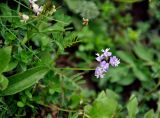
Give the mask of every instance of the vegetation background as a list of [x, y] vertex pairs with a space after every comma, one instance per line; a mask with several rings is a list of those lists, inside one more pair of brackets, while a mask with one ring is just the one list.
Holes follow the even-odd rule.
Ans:
[[[33, 12], [28, 0], [1, 0], [0, 5], [0, 68], [0, 118], [59, 118], [148, 118], [160, 118], [160, 39], [160, 0], [60, 0], [38, 0], [36, 3], [44, 8], [42, 12], [37, 17]], [[95, 59], [97, 51], [99, 54], [102, 49], [110, 48], [110, 51], [119, 58], [121, 62], [117, 68], [110, 68], [103, 79], [97, 79], [94, 75], [94, 70], [98, 64]], [[22, 18], [22, 14], [27, 14], [30, 18], [25, 22], [19, 22]], [[84, 24], [84, 19], [88, 19], [88, 26], [86, 20]]]

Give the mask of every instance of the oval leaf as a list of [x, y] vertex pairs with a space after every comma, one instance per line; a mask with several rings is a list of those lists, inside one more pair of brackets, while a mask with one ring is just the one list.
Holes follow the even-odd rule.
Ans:
[[138, 103], [137, 99], [133, 94], [130, 98], [129, 103], [127, 105], [128, 114], [128, 118], [136, 118], [136, 114], [138, 113]]
[[118, 104], [116, 100], [112, 98], [109, 98], [103, 90], [98, 96], [94, 102], [93, 102], [92, 106], [87, 106], [89, 107], [85, 110], [89, 113], [86, 114], [90, 116], [90, 118], [111, 118], [116, 111], [118, 107]]
[[117, 54], [120, 59], [127, 63], [131, 65], [134, 65], [134, 59], [133, 58], [129, 53], [121, 51], [117, 51]]
[[137, 66], [133, 67], [133, 71], [135, 75], [139, 80], [143, 81], [147, 81], [148, 78], [145, 72], [141, 70], [137, 67], [135, 67]]
[[7, 72], [12, 70], [18, 65], [18, 61], [13, 61], [9, 63], [5, 69], [4, 72]]
[[134, 50], [134, 51], [138, 57], [146, 61], [152, 61], [153, 59], [153, 54], [149, 48], [145, 48], [145, 46], [144, 46], [139, 43], [140, 44], [135, 45]]
[[154, 112], [152, 108], [151, 110], [149, 110], [146, 114], [145, 112], [144, 118], [154, 118], [155, 116], [154, 117]]
[[121, 2], [130, 3], [141, 2], [143, 0], [116, 0], [114, 1]]
[[8, 80], [5, 76], [1, 75], [0, 76], [0, 90], [3, 90], [7, 88], [8, 84]]
[[4, 71], [8, 64], [10, 60], [11, 56], [11, 47], [7, 47], [0, 49], [0, 63], [1, 61], [0, 68], [0, 73], [2, 73]]
[[42, 78], [43, 78], [46, 73], [48, 72], [48, 68], [43, 66], [44, 67], [37, 67], [33, 68], [21, 73], [15, 75], [9, 78], [9, 84], [7, 89], [6, 89], [2, 92], [0, 94], [2, 96], [15, 94], [21, 91], [22, 91], [27, 88], [33, 85], [37, 82]]

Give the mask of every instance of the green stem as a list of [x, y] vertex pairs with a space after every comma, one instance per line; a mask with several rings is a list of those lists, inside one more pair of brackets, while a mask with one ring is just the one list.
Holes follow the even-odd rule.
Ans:
[[13, 0], [16, 2], [26, 8], [30, 10], [31, 9], [20, 2], [16, 0]]
[[80, 110], [72, 110], [60, 108], [58, 106], [58, 110], [66, 112], [78, 112]]
[[83, 71], [90, 70], [96, 70], [93, 68], [69, 68], [71, 67], [61, 68], [57, 67], [57, 69], [70, 70], [85, 70]]
[[19, 16], [0, 16], [0, 18], [4, 18], [3, 17], [5, 18], [10, 17], [21, 17]]

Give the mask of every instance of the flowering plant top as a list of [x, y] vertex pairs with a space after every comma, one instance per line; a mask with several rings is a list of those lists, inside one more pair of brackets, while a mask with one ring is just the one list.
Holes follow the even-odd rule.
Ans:
[[104, 74], [108, 71], [109, 67], [110, 64], [112, 67], [117, 67], [120, 63], [120, 58], [119, 60], [116, 56], [112, 56], [112, 53], [108, 51], [111, 49], [108, 48], [104, 50], [102, 50], [103, 53], [101, 55], [97, 53], [96, 55], [97, 55], [96, 59], [99, 63], [99, 64], [96, 69], [95, 72], [95, 76], [98, 78], [104, 78]]

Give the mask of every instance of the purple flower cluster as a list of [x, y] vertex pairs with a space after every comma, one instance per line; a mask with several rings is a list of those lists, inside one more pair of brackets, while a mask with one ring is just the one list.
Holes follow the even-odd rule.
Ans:
[[104, 78], [105, 71], [106, 72], [107, 72], [109, 68], [109, 64], [110, 65], [114, 67], [118, 66], [120, 62], [120, 58], [119, 60], [116, 56], [112, 56], [112, 54], [113, 53], [109, 52], [109, 48], [106, 49], [101, 51], [104, 53], [102, 54], [101, 55], [97, 53], [96, 55], [97, 55], [96, 59], [99, 63], [99, 65], [96, 69], [95, 72], [95, 76], [98, 78]]

